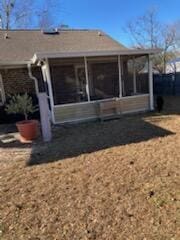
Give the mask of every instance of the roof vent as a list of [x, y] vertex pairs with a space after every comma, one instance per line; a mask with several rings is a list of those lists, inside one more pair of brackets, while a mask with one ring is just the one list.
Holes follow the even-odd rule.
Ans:
[[44, 29], [42, 30], [43, 34], [47, 34], [52, 35], [59, 34], [59, 32], [57, 28], [47, 28], [49, 29]]
[[4, 35], [4, 39], [8, 39], [9, 37], [7, 31]]
[[102, 32], [99, 31], [98, 34], [98, 36], [102, 36], [103, 35]]

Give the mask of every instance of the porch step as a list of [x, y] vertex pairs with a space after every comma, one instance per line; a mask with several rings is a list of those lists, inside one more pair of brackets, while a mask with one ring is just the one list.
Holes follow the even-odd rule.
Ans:
[[108, 101], [100, 102], [99, 105], [99, 117], [101, 121], [113, 119], [115, 119], [119, 118], [120, 114], [121, 114], [120, 103], [118, 101], [114, 100], [110, 100]]

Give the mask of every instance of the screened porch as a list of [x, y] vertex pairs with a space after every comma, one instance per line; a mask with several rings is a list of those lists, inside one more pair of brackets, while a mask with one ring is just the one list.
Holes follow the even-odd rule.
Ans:
[[101, 114], [101, 103], [112, 107], [105, 107], [107, 116], [117, 112], [114, 106], [118, 109], [119, 114], [130, 112], [144, 111], [152, 109], [150, 102], [151, 72], [150, 59], [148, 54], [141, 55], [137, 55], [99, 56], [60, 58], [49, 58], [46, 62], [44, 73], [46, 77], [48, 85], [48, 93], [50, 98], [51, 104], [52, 119], [54, 123], [60, 123], [78, 121], [99, 118]]

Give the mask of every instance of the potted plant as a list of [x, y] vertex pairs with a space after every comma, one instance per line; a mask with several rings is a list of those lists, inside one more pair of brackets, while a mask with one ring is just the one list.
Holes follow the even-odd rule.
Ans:
[[16, 125], [20, 134], [21, 138], [27, 140], [27, 141], [32, 140], [36, 138], [38, 133], [38, 121], [36, 120], [28, 120], [29, 114], [31, 114], [38, 110], [36, 106], [33, 106], [32, 99], [26, 92], [25, 94], [21, 95], [19, 94], [12, 96], [8, 104], [7, 104], [5, 109], [8, 114], [16, 114], [18, 113], [24, 115], [24, 120], [16, 123]]

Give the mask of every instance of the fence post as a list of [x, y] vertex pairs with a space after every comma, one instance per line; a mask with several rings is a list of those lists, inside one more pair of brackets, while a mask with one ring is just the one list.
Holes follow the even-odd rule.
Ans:
[[43, 139], [43, 141], [47, 142], [51, 141], [52, 137], [51, 127], [50, 118], [49, 107], [47, 98], [47, 94], [45, 93], [39, 93], [38, 95], [39, 103], [40, 113], [41, 127]]
[[150, 101], [150, 110], [153, 111], [154, 109], [154, 102], [153, 87], [153, 73], [152, 62], [150, 54], [149, 57], [149, 87]]

